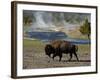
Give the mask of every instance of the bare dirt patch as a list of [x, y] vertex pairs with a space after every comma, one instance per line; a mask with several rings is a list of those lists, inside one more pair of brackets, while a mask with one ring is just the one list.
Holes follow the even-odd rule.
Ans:
[[23, 60], [23, 68], [26, 69], [42, 68], [49, 68], [64, 67], [74, 67], [78, 66], [76, 67], [83, 66], [90, 66], [91, 65], [90, 54], [91, 53], [87, 53], [87, 51], [82, 52], [84, 53], [77, 52], [79, 59], [79, 61], [77, 61], [75, 57], [74, 58], [74, 54], [72, 60], [70, 62], [68, 61], [69, 57], [69, 54], [63, 54], [63, 57], [61, 62], [60, 63], [58, 57], [55, 57], [55, 60], [53, 60], [46, 55], [45, 56], [45, 52], [43, 51], [39, 53], [35, 48], [29, 47], [24, 47]]

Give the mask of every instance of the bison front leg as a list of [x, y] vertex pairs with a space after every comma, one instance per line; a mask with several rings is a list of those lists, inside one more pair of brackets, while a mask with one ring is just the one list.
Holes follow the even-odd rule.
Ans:
[[62, 58], [62, 54], [60, 54], [59, 56], [59, 60], [60, 62]]
[[53, 58], [52, 56], [53, 60], [54, 60], [54, 59], [57, 55], [58, 54], [53, 54]]

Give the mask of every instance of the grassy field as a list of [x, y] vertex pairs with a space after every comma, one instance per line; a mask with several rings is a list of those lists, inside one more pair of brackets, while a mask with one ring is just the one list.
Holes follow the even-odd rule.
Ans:
[[[41, 42], [43, 41], [36, 40], [32, 40], [24, 39], [24, 43], [23, 46], [26, 47], [31, 47], [35, 49], [39, 49], [36, 51], [40, 52], [43, 52], [44, 50], [45, 43]], [[85, 52], [89, 53], [90, 49], [90, 44], [80, 44], [78, 45], [79, 49], [78, 52]]]
[[32, 40], [24, 39], [24, 44], [22, 45], [26, 48], [32, 48], [36, 51], [34, 52], [39, 52], [37, 53], [43, 52], [45, 44], [42, 44], [44, 43], [38, 40]]
[[69, 55], [64, 54], [61, 62], [58, 61], [58, 57], [56, 57], [54, 61], [52, 59], [45, 55], [44, 49], [45, 43], [42, 42], [38, 40], [32, 40], [24, 39], [24, 45], [23, 43], [24, 48], [23, 59], [23, 68], [26, 69], [41, 68], [60, 67], [70, 67], [74, 66], [72, 67], [77, 66], [90, 66], [90, 44], [84, 44], [78, 45], [78, 51], [77, 53], [80, 61], [78, 62], [77, 62], [75, 57], [73, 55], [72, 61], [70, 62], [65, 62], [69, 59]]

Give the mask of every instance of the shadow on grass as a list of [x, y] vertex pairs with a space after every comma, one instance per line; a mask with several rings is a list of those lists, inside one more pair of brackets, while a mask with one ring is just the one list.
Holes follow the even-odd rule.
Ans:
[[91, 62], [91, 60], [78, 60], [80, 61], [75, 60], [72, 60], [68, 62]]
[[[78, 60], [80, 61], [74, 60], [69, 60], [71, 61], [67, 60], [62, 60], [59, 62], [91, 62], [91, 60]], [[53, 61], [57, 61], [59, 60], [55, 60]]]

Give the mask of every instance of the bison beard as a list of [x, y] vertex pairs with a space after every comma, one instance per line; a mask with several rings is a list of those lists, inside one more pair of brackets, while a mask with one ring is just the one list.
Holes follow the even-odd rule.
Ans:
[[57, 40], [53, 41], [49, 44], [48, 43], [45, 47], [45, 51], [46, 55], [48, 55], [50, 58], [52, 53], [53, 55], [52, 59], [53, 57], [53, 61], [55, 57], [58, 56], [59, 56], [59, 61], [61, 61], [62, 57], [62, 55], [63, 53], [68, 54], [70, 54], [70, 57], [69, 62], [72, 58], [73, 53], [74, 54], [77, 60], [78, 61], [79, 61], [78, 57], [76, 53], [77, 50], [78, 52], [78, 46], [75, 45], [70, 43], [71, 42], [66, 41]]
[[49, 44], [48, 43], [45, 47], [45, 51], [46, 55], [49, 55], [47, 56], [51, 57], [51, 54], [55, 54], [55, 51], [53, 47]]

